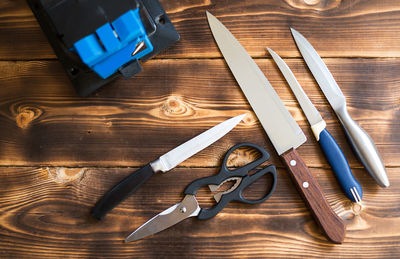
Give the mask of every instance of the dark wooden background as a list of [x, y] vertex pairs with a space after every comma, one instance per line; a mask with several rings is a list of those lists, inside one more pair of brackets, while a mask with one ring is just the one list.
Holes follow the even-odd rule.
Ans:
[[[78, 97], [24, 0], [0, 0], [0, 258], [25, 258], [190, 257], [290, 257], [371, 258], [398, 257], [400, 253], [400, 201], [400, 5], [399, 1], [365, 0], [209, 0], [161, 1], [181, 36], [180, 42], [144, 65], [144, 71], [131, 80], [119, 79], [87, 98]], [[343, 245], [335, 245], [327, 241], [315, 224], [268, 139], [221, 56], [209, 30], [205, 14], [207, 9], [226, 25], [255, 59], [309, 139], [298, 150], [320, 184], [333, 208], [347, 223], [347, 233]], [[213, 219], [202, 221], [192, 218], [152, 237], [124, 245], [123, 240], [132, 231], [156, 214], [181, 200], [185, 186], [194, 179], [215, 174], [227, 149], [233, 145], [244, 141], [257, 143], [271, 152], [270, 162], [278, 167], [278, 186], [272, 197], [264, 203], [254, 206], [232, 203]], [[382, 155], [391, 183], [388, 189], [379, 188], [356, 159], [333, 112], [301, 58], [289, 31], [289, 27], [295, 28], [308, 38], [326, 62], [347, 98], [350, 114], [371, 135]], [[112, 186], [132, 171], [210, 127], [231, 117], [247, 112], [251, 115], [221, 140], [184, 162], [167, 174], [156, 175], [136, 193], [116, 208], [99, 223], [88, 216], [90, 208]], [[343, 150], [356, 177], [364, 187], [363, 209], [351, 204], [342, 193], [292, 93], [266, 51], [268, 45], [285, 59], [328, 124], [328, 128]], [[201, 203], [208, 204], [210, 194], [204, 191], [198, 196]], [[254, 183], [253, 190], [263, 191], [265, 182]], [[248, 158], [242, 154], [229, 164]]]

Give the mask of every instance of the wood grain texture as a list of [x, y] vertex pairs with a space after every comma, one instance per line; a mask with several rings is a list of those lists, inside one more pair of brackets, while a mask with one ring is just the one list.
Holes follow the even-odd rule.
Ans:
[[[10, 133], [0, 136], [0, 165], [100, 166], [141, 166], [196, 135], [230, 117], [247, 112], [249, 116], [230, 133], [215, 144], [181, 164], [181, 166], [217, 166], [216, 153], [240, 142], [253, 142], [273, 151], [272, 146], [237, 84], [223, 60], [152, 60], [147, 63], [143, 72], [131, 80], [120, 79], [88, 98], [77, 98], [58, 61], [0, 62], [0, 83], [2, 87], [0, 94], [0, 131]], [[400, 73], [395, 73], [392, 68], [400, 65], [400, 59], [373, 59], [369, 60], [347, 59], [328, 59], [327, 62], [347, 98], [350, 114], [371, 136], [381, 153], [386, 166], [399, 166], [400, 136], [399, 110], [400, 104], [400, 92], [397, 85], [400, 81]], [[308, 141], [298, 149], [307, 165], [313, 167], [328, 167], [306, 119], [283, 77], [270, 59], [256, 60], [292, 114], [306, 134]], [[299, 81], [328, 124], [328, 129], [343, 149], [352, 167], [361, 167], [350, 148], [335, 115], [301, 59], [287, 59], [288, 64], [293, 70]], [[281, 165], [279, 159], [273, 155], [274, 163]]]
[[[205, 10], [209, 11], [222, 21], [242, 43], [252, 56], [265, 57], [265, 50], [260, 45], [274, 49], [280, 49], [282, 57], [300, 57], [290, 33], [289, 27], [293, 27], [306, 36], [323, 57], [400, 57], [400, 23], [398, 19], [400, 15], [400, 2], [396, 1], [384, 0], [355, 1], [351, 0], [255, 0], [251, 1], [233, 0], [220, 0], [216, 1], [204, 0], [197, 0], [174, 1], [162, 0], [162, 4], [181, 36], [180, 42], [157, 57], [184, 58], [189, 57], [194, 58], [221, 57], [212, 37], [206, 19]], [[0, 60], [30, 60], [56, 58], [25, 0], [2, 0], [0, 6]]]
[[[0, 8], [0, 258], [211, 258], [398, 258], [400, 251], [400, 71], [400, 1], [378, 0], [229, 0], [194, 0], [176, 1], [160, 0], [181, 35], [180, 42], [144, 64], [144, 71], [129, 80], [118, 79], [87, 98], [78, 98], [25, 0], [1, 0]], [[307, 142], [297, 149], [320, 186], [333, 210], [345, 221], [347, 228], [343, 244], [336, 245], [328, 241], [314, 221], [233, 77], [214, 42], [206, 20], [207, 9], [225, 24], [252, 55], [308, 138]], [[123, 240], [131, 232], [156, 214], [181, 200], [184, 188], [193, 180], [217, 173], [223, 156], [230, 147], [241, 142], [253, 142], [267, 149], [271, 155], [269, 162], [278, 166], [278, 186], [271, 198], [258, 206], [232, 203], [213, 219], [202, 221], [192, 218], [158, 234], [135, 243], [124, 244]], [[351, 116], [370, 134], [381, 154], [392, 186], [384, 190], [377, 185], [354, 156], [335, 115], [300, 56], [288, 28], [296, 28], [313, 44], [328, 66], [346, 97]], [[157, 174], [136, 193], [115, 208], [100, 222], [89, 217], [89, 210], [103, 194], [131, 172], [187, 140], [222, 121], [245, 112], [249, 113], [248, 117], [222, 139], [184, 162], [167, 174]], [[340, 145], [364, 191], [363, 208], [353, 204], [342, 194], [298, 104], [280, 72], [267, 53], [267, 45], [283, 57], [328, 124], [327, 128]], [[263, 193], [267, 179], [262, 178], [247, 190], [251, 195]], [[203, 188], [197, 196], [202, 206], [212, 206], [211, 194]], [[251, 154], [243, 152], [234, 154], [229, 164], [235, 166], [250, 158]]]
[[[347, 224], [347, 233], [343, 245], [335, 245], [326, 240], [294, 188], [284, 169], [278, 167], [278, 185], [274, 194], [265, 202], [258, 205], [248, 205], [240, 203], [231, 203], [218, 215], [212, 219], [201, 221], [194, 218], [188, 219], [173, 227], [141, 241], [126, 244], [122, 241], [129, 233], [159, 212], [180, 201], [183, 196], [182, 191], [192, 180], [218, 173], [216, 168], [177, 168], [167, 174], [155, 175], [145, 186], [118, 206], [100, 222], [92, 220], [89, 216], [90, 208], [102, 194], [134, 169], [58, 168], [11, 168], [0, 170], [0, 250], [3, 257], [19, 257], [39, 258], [72, 257], [93, 258], [106, 257], [171, 257], [184, 256], [193, 258], [217, 256], [240, 257], [302, 257], [306, 254], [308, 258], [353, 258], [362, 255], [366, 258], [396, 257], [400, 251], [398, 245], [399, 235], [400, 206], [398, 202], [400, 193], [398, 188], [382, 189], [360, 170], [355, 170], [356, 175], [366, 188], [361, 211], [336, 190], [340, 189], [330, 171], [325, 169], [311, 169], [312, 173], [319, 182], [328, 200], [335, 211]], [[200, 191], [197, 196], [201, 205], [208, 204], [210, 193]], [[264, 183], [256, 181], [252, 186], [252, 192], [265, 189]], [[400, 176], [400, 169], [388, 169], [388, 174]], [[399, 176], [392, 181], [392, 186], [399, 186]]]

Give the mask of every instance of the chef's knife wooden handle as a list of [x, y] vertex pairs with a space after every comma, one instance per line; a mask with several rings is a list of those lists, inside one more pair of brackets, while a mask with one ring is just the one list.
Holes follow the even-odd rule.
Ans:
[[154, 172], [150, 164], [147, 165], [137, 170], [129, 175], [116, 185], [103, 196], [96, 204], [92, 210], [91, 213], [92, 216], [100, 220], [105, 214], [125, 199], [147, 181], [150, 177], [154, 175]]
[[311, 211], [316, 221], [322, 228], [328, 238], [335, 243], [342, 243], [345, 235], [345, 230], [346, 228], [343, 220], [333, 211], [325, 197], [321, 188], [314, 178], [305, 164], [295, 149], [291, 149], [281, 155], [285, 164], [290, 172], [291, 178], [295, 182], [297, 187], [305, 202]]

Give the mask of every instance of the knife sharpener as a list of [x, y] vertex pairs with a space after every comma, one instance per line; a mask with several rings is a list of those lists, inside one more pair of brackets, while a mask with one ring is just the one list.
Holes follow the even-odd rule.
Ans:
[[31, 0], [27, 1], [52, 47], [79, 95], [86, 96], [102, 86], [110, 82], [121, 75], [125, 78], [131, 78], [143, 70], [141, 64], [178, 41], [180, 37], [158, 0]]

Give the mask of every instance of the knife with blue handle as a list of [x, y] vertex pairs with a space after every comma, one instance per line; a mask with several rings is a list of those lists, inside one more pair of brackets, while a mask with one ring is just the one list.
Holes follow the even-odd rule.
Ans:
[[363, 194], [361, 186], [354, 177], [347, 161], [343, 153], [338, 145], [326, 128], [326, 123], [322, 118], [320, 114], [308, 97], [298, 82], [291, 70], [281, 57], [272, 50], [267, 48], [272, 57], [282, 73], [296, 97], [310, 124], [315, 137], [319, 143], [323, 152], [335, 175], [344, 193], [351, 201], [359, 203], [361, 202]]

